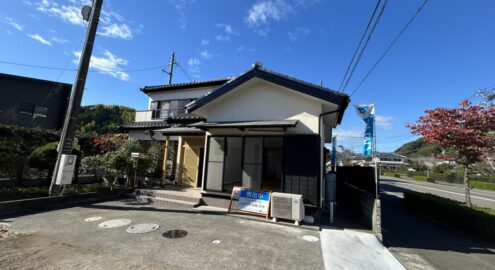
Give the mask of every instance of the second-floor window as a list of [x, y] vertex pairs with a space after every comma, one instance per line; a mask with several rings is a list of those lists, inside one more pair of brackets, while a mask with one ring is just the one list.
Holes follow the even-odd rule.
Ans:
[[177, 115], [185, 112], [185, 105], [189, 103], [195, 99], [177, 99], [175, 100], [152, 101], [150, 110], [152, 111], [152, 119], [166, 119], [170, 117], [173, 117]]

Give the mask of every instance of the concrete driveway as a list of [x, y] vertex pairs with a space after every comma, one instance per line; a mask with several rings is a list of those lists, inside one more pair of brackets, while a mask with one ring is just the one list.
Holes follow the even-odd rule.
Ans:
[[[164, 207], [123, 201], [113, 201], [34, 214], [11, 218], [0, 218], [0, 222], [10, 223], [12, 229], [23, 234], [14, 239], [0, 240], [0, 269], [247, 269], [324, 269], [318, 231], [309, 229], [292, 227], [256, 221], [215, 212], [171, 206]], [[154, 223], [160, 226], [157, 230], [143, 234], [130, 234], [125, 230], [140, 223]], [[131, 223], [122, 227], [110, 228], [100, 228], [99, 223], [115, 219], [130, 219]], [[188, 231], [184, 238], [170, 239], [161, 236], [165, 231], [177, 229]], [[84, 219], [101, 216], [101, 220], [89, 221]], [[319, 240], [314, 242], [305, 239], [315, 240], [314, 236]]]

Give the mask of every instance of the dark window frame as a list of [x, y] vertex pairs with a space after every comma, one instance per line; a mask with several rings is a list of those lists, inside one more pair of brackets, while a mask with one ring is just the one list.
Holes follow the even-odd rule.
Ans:
[[[185, 105], [195, 100], [195, 98], [186, 98], [182, 99], [173, 99], [157, 100], [151, 101], [149, 110], [152, 111], [152, 119], [156, 120], [157, 119], [167, 119], [171, 116], [170, 113], [174, 113], [177, 114], [181, 113], [185, 113], [186, 111]], [[161, 105], [165, 102], [169, 102], [169, 108], [167, 109], [161, 109]], [[174, 109], [170, 108], [173, 101], [177, 101], [177, 107], [179, 108]], [[166, 113], [162, 113], [165, 112], [166, 110]]]

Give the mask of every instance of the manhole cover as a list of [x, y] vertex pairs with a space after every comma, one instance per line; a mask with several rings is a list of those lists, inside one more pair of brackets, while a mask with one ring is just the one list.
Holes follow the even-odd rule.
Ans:
[[162, 236], [166, 238], [172, 239], [185, 237], [187, 235], [187, 231], [181, 230], [170, 230], [163, 233]]
[[86, 222], [91, 222], [100, 220], [103, 218], [100, 216], [96, 216], [92, 217], [89, 217], [83, 220]]
[[146, 223], [144, 224], [139, 224], [128, 227], [126, 231], [129, 233], [134, 234], [139, 234], [151, 232], [158, 229], [159, 227], [159, 225], [158, 224]]
[[115, 220], [111, 220], [103, 222], [98, 225], [101, 228], [114, 228], [124, 226], [130, 224], [132, 221], [129, 219], [113, 219]]
[[310, 242], [315, 242], [319, 241], [319, 238], [314, 236], [308, 235], [304, 235], [303, 238], [303, 240]]

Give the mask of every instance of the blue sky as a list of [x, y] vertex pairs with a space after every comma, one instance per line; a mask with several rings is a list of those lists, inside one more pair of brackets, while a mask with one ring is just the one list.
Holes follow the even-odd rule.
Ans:
[[[89, 74], [83, 101], [84, 105], [100, 103], [126, 105], [140, 110], [146, 109], [147, 97], [138, 90], [141, 86], [167, 83], [167, 76], [160, 70], [165, 67], [173, 50], [181, 67], [175, 70], [174, 82], [220, 78], [239, 74], [248, 69], [255, 60], [262, 60], [263, 67], [318, 84], [322, 80], [325, 87], [337, 89], [373, 9], [377, 1], [311, 0], [204, 1], [196, 0], [104, 0], [103, 11], [94, 48], [92, 68]], [[426, 109], [437, 107], [453, 107], [463, 99], [472, 98], [475, 91], [495, 84], [495, 54], [493, 50], [495, 38], [494, 1], [431, 0], [405, 33], [352, 98], [351, 104], [375, 103], [377, 107], [377, 146], [379, 151], [391, 151], [413, 138], [404, 124], [414, 122]], [[0, 72], [73, 83], [74, 71], [85, 33], [86, 23], [80, 18], [79, 9], [88, 0], [1, 0], [0, 5], [0, 61], [61, 68], [65, 71], [26, 67], [0, 63]], [[407, 21], [416, 11], [423, 0], [390, 0], [346, 92], [351, 92]], [[350, 106], [338, 131], [339, 143], [360, 151], [364, 124]]]

